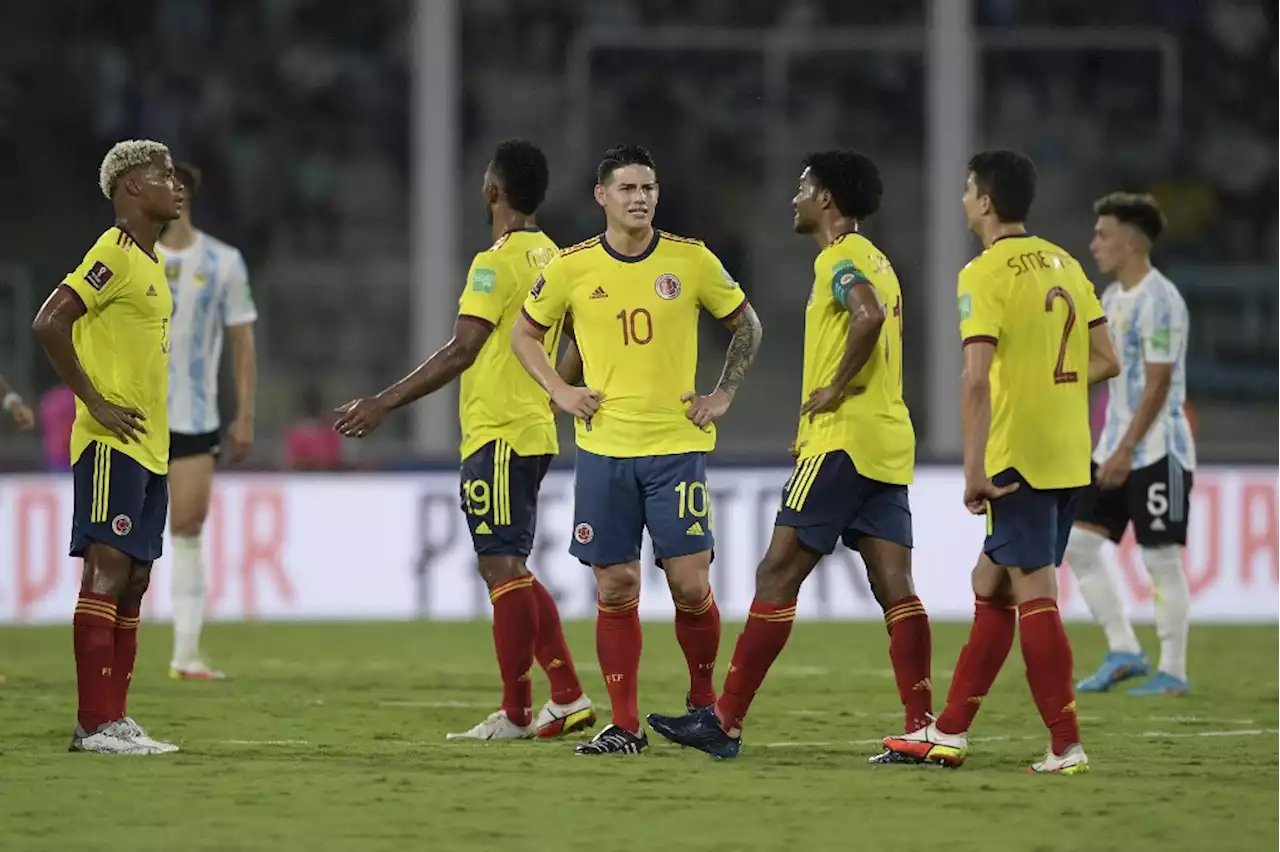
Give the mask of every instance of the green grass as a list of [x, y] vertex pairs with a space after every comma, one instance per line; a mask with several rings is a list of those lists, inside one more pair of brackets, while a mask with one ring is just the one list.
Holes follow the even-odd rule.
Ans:
[[[165, 678], [170, 636], [165, 626], [144, 627], [131, 713], [157, 737], [178, 742], [184, 751], [174, 756], [115, 758], [65, 752], [75, 710], [69, 629], [0, 629], [0, 849], [7, 850], [343, 850], [660, 850], [849, 850], [1072, 850], [1274, 850], [1277, 836], [1277, 628], [1200, 628], [1192, 631], [1193, 695], [1182, 699], [1083, 696], [1078, 703], [1094, 772], [1073, 778], [1027, 776], [1022, 769], [1047, 745], [1015, 650], [978, 720], [970, 762], [959, 771], [867, 766], [875, 741], [901, 724], [881, 626], [872, 624], [800, 624], [755, 705], [742, 758], [726, 764], [655, 741], [641, 758], [576, 758], [569, 743], [445, 744], [444, 732], [464, 729], [486, 715], [499, 693], [488, 624], [214, 625], [205, 644], [235, 679], [222, 683], [175, 683]], [[687, 676], [669, 624], [649, 623], [642, 672], [641, 711], [672, 711], [681, 705]], [[935, 625], [935, 686], [943, 696], [966, 627]], [[589, 694], [607, 701], [594, 661], [591, 625], [574, 623], [568, 630]], [[1072, 631], [1080, 674], [1097, 661], [1102, 650], [1098, 631], [1080, 625]], [[721, 671], [740, 627], [726, 624]], [[535, 701], [545, 700], [545, 682], [538, 676]]]

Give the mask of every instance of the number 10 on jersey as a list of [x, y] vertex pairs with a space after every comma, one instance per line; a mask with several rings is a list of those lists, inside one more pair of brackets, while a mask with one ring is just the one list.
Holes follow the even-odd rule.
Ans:
[[653, 332], [653, 321], [650, 312], [642, 307], [630, 311], [623, 309], [615, 317], [621, 324], [623, 342], [627, 347], [633, 343], [637, 345], [646, 345], [652, 340]]

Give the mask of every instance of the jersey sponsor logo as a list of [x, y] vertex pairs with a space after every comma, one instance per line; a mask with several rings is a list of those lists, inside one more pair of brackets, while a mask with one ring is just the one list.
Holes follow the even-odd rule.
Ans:
[[681, 291], [681, 283], [677, 277], [671, 274], [664, 273], [655, 280], [655, 291], [659, 297], [665, 300], [672, 300], [678, 297]]
[[959, 316], [962, 321], [966, 321], [972, 318], [972, 295], [969, 293], [964, 293], [959, 296], [958, 303]]
[[84, 280], [95, 290], [100, 291], [110, 280], [113, 276], [113, 272], [103, 261], [96, 261], [94, 265], [85, 273]]
[[472, 291], [482, 293], [493, 293], [497, 273], [492, 269], [484, 268], [478, 268], [474, 270], [472, 278]]
[[591, 542], [594, 537], [594, 531], [592, 526], [587, 523], [579, 523], [574, 530], [574, 536], [576, 541], [581, 544], [586, 544]]
[[602, 286], [597, 286], [589, 297], [591, 299], [598, 299], [607, 298], [608, 295]]
[[115, 517], [111, 523], [111, 528], [116, 535], [121, 537], [129, 535], [132, 529], [132, 521], [127, 515], [121, 514]]
[[533, 286], [530, 295], [532, 299], [537, 300], [539, 297], [545, 285], [545, 278], [541, 275], [540, 275]]

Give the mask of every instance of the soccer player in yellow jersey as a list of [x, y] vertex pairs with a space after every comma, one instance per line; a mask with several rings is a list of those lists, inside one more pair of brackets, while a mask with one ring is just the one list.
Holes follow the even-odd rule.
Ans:
[[717, 705], [677, 718], [649, 715], [650, 727], [670, 740], [724, 758], [736, 757], [741, 747], [741, 730], [751, 702], [790, 635], [801, 584], [840, 540], [861, 553], [890, 635], [890, 655], [910, 732], [928, 723], [931, 706], [930, 666], [931, 634], [925, 609], [914, 592], [911, 573], [912, 530], [907, 488], [913, 478], [915, 441], [910, 417], [902, 396], [902, 291], [891, 263], [858, 229], [879, 207], [883, 187], [875, 162], [855, 151], [836, 150], [814, 153], [805, 160], [793, 206], [795, 231], [813, 236], [819, 246], [805, 320], [802, 408], [793, 451], [798, 461], [785, 486], [770, 545], [757, 570], [755, 595]]
[[116, 220], [40, 308], [32, 326], [58, 375], [77, 397], [70, 447], [74, 481], [74, 508], [70, 555], [83, 558], [81, 589], [73, 621], [78, 694], [78, 721], [70, 750], [114, 754], [151, 754], [177, 751], [177, 747], [151, 739], [127, 714], [126, 701], [136, 654], [140, 608], [154, 561], [160, 556], [168, 502], [166, 477], [169, 457], [167, 406], [172, 297], [155, 245], [162, 227], [179, 216], [185, 199], [167, 147], [154, 141], [130, 140], [113, 146], [100, 167], [100, 189], [113, 204]]
[[1032, 765], [1031, 771], [1072, 774], [1088, 771], [1088, 759], [1080, 742], [1072, 680], [1072, 653], [1057, 607], [1056, 567], [1061, 563], [1081, 493], [1090, 481], [1091, 444], [1088, 387], [1119, 373], [1103, 310], [1079, 263], [1056, 244], [1027, 233], [1025, 223], [1035, 194], [1036, 172], [1030, 159], [1010, 151], [987, 151], [971, 158], [963, 203], [969, 227], [981, 238], [985, 250], [959, 273], [958, 302], [964, 353], [962, 413], [964, 437], [965, 505], [972, 514], [986, 514], [987, 538], [971, 578], [977, 606], [971, 633], [957, 663], [943, 715], [918, 731], [884, 740], [888, 750], [922, 761], [959, 766], [967, 754], [967, 731], [1010, 651], [1017, 626], [1031, 693], [1052, 740], [1044, 759]]
[[[481, 575], [488, 587], [494, 611], [494, 640], [503, 687], [502, 707], [466, 732], [448, 737], [486, 740], [557, 736], [591, 726], [596, 720], [591, 701], [583, 693], [564, 636], [556, 604], [549, 591], [531, 575], [525, 563], [534, 542], [538, 489], [559, 446], [547, 393], [523, 371], [507, 343], [525, 298], [542, 268], [555, 256], [558, 247], [535, 225], [536, 212], [545, 197], [550, 175], [544, 153], [528, 141], [508, 140], [498, 145], [484, 176], [483, 196], [495, 243], [473, 259], [460, 300], [453, 338], [414, 371], [377, 395], [342, 405], [335, 428], [348, 437], [363, 438], [379, 427], [389, 412], [436, 391], [461, 376], [460, 414], [462, 433], [461, 504], [469, 525]], [[534, 720], [529, 672], [535, 657], [551, 681], [551, 696]], [[582, 367], [571, 339], [560, 367], [568, 381], [578, 381]], [[546, 340], [547, 357], [555, 357], [562, 332], [559, 322]]]
[[[676, 606], [676, 633], [691, 675], [687, 706], [714, 704], [713, 672], [720, 634], [719, 614], [709, 584], [712, 539], [710, 498], [706, 484], [706, 454], [715, 447], [715, 421], [724, 415], [754, 356], [760, 341], [760, 323], [737, 283], [702, 242], [654, 230], [652, 222], [660, 191], [651, 154], [636, 145], [609, 149], [598, 168], [595, 198], [606, 214], [606, 233], [565, 250], [543, 270], [512, 333], [512, 345], [523, 366], [549, 391], [555, 404], [576, 417], [575, 522], [570, 552], [594, 570], [598, 586], [597, 652], [612, 706], [612, 722], [593, 741], [576, 746], [579, 754], [638, 754], [648, 746], [639, 721], [636, 681], [641, 653], [639, 558], [643, 531], [647, 527]], [[700, 397], [695, 390], [699, 313], [704, 309], [734, 332], [720, 381], [713, 393]], [[572, 312], [587, 386], [573, 388], [552, 368], [544, 343], [567, 312]]]

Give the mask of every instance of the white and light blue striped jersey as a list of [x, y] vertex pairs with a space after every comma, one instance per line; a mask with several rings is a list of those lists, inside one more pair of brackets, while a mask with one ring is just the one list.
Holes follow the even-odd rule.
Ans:
[[1134, 453], [1132, 468], [1140, 470], [1171, 455], [1185, 470], [1194, 470], [1196, 462], [1195, 444], [1184, 408], [1186, 397], [1186, 354], [1189, 330], [1189, 315], [1185, 302], [1174, 284], [1153, 267], [1137, 286], [1127, 291], [1117, 281], [1107, 288], [1101, 299], [1121, 366], [1121, 374], [1109, 381], [1105, 423], [1093, 458], [1099, 465], [1114, 453], [1137, 411], [1145, 387], [1147, 363], [1173, 364], [1172, 381], [1165, 404]]
[[198, 230], [195, 242], [187, 248], [177, 250], [157, 244], [174, 301], [171, 337], [170, 369], [169, 422], [171, 431], [186, 434], [200, 434], [219, 429], [218, 394], [218, 374], [225, 328], [256, 321], [257, 312], [249, 287], [246, 266], [239, 250]]

